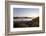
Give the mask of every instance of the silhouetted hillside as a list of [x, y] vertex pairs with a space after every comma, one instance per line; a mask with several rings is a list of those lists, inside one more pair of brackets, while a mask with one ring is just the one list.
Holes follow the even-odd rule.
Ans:
[[25, 24], [28, 24], [30, 28], [31, 27], [38, 27], [39, 25], [39, 17], [32, 19], [32, 21], [29, 21]]
[[33, 24], [33, 26], [37, 27], [36, 26], [38, 27], [39, 25], [39, 17], [36, 18], [32, 20]]

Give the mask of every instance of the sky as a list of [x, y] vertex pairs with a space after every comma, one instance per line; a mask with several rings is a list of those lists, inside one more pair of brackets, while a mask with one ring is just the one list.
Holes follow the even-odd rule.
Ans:
[[38, 17], [39, 15], [39, 9], [37, 8], [13, 8], [13, 17]]

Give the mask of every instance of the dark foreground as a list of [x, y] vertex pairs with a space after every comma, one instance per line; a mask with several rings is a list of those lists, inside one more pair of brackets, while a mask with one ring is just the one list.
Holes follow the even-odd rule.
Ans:
[[38, 17], [34, 19], [31, 20], [33, 21], [15, 21], [17, 22], [13, 21], [14, 24], [13, 27], [15, 28], [26, 27], [39, 27], [39, 17]]

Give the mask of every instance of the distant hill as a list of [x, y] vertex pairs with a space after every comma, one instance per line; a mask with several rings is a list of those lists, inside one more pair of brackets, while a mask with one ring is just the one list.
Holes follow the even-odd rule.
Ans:
[[32, 19], [32, 17], [13, 17], [13, 19], [25, 18]]

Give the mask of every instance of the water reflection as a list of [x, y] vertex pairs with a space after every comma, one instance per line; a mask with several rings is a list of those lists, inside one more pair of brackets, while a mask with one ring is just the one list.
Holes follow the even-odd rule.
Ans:
[[24, 19], [18, 18], [20, 19], [15, 19], [12, 21], [29, 21], [33, 19], [29, 19], [23, 18]]

